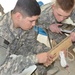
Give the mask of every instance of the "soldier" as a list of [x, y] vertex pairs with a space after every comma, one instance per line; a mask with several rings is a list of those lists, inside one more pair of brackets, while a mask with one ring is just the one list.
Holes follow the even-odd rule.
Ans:
[[[42, 11], [39, 19], [38, 20], [38, 24], [44, 26], [42, 27], [49, 28], [52, 32], [61, 33], [62, 35], [62, 33], [59, 27], [62, 25], [61, 22], [66, 19], [70, 16], [73, 21], [74, 22], [75, 22], [74, 15], [75, 14], [73, 10], [74, 7], [74, 0], [55, 0], [55, 2], [49, 3], [45, 5], [44, 4], [41, 8]], [[72, 41], [75, 41], [75, 33], [71, 33], [71, 37]], [[73, 11], [73, 13], [71, 12]], [[71, 14], [72, 13], [72, 16]]]
[[38, 18], [40, 14], [40, 8], [37, 2], [35, 1], [37, 0], [18, 0], [16, 4], [16, 5], [12, 11], [7, 13], [0, 17], [0, 75], [12, 75], [16, 74], [16, 75], [21, 73], [24, 69], [28, 68], [28, 67], [37, 63], [41, 63], [43, 64], [48, 61], [52, 61], [52, 56], [47, 54], [49, 53], [47, 52], [45, 52], [37, 54], [36, 53], [30, 54], [26, 54], [26, 55], [24, 58], [23, 55], [12, 55], [11, 51], [12, 52], [16, 52], [15, 51], [20, 49], [18, 48], [21, 48], [24, 43], [25, 39], [26, 41], [25, 37], [28, 35], [26, 35], [30, 30], [33, 26], [35, 26], [36, 21]]
[[[67, 18], [71, 15], [71, 16], [71, 19], [73, 17], [73, 22], [74, 20], [74, 14], [73, 16], [74, 12], [72, 15], [71, 14], [72, 13], [74, 6], [74, 0], [55, 0], [55, 2], [49, 3], [42, 6], [41, 7], [41, 13], [37, 23], [37, 25], [42, 27], [43, 28], [49, 29], [52, 30], [50, 32], [49, 35], [50, 33], [50, 38], [52, 39], [56, 39], [54, 40], [58, 43], [65, 37], [66, 37], [64, 34], [63, 35], [59, 28], [58, 27], [62, 25], [61, 22]], [[41, 51], [46, 50], [51, 50], [47, 48], [49, 47], [44, 46], [46, 47], [43, 47], [43, 45], [38, 45], [38, 47], [41, 46], [42, 46], [42, 47]], [[39, 70], [44, 73], [40, 74], [41, 75], [45, 75], [44, 72], [45, 72], [47, 68], [44, 70], [44, 67], [40, 65], [40, 68], [43, 70]], [[60, 33], [62, 34], [57, 34], [53, 33], [55, 34], [51, 33], [51, 32], [52, 31], [53, 32]], [[75, 36], [72, 32], [71, 36], [72, 34], [73, 36], [70, 37], [73, 38], [73, 37], [74, 35]], [[50, 67], [52, 69], [50, 65], [48, 68], [49, 71]]]

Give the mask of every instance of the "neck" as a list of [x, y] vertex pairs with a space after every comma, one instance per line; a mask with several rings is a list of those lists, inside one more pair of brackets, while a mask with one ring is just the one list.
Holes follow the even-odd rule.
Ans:
[[13, 15], [12, 13], [11, 17], [13, 22], [13, 25], [16, 29], [18, 27], [18, 23], [16, 18], [14, 13]]

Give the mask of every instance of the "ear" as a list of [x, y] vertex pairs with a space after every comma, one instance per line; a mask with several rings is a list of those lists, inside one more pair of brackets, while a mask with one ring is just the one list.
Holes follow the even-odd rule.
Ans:
[[22, 17], [21, 13], [17, 12], [16, 14], [16, 18], [19, 22], [22, 18]]
[[52, 9], [56, 8], [55, 7], [54, 3], [52, 6]]

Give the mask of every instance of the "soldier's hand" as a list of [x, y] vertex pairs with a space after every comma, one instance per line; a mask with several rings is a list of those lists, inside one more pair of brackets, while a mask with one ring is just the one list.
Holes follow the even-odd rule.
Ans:
[[75, 43], [75, 32], [72, 32], [70, 35], [70, 37], [73, 43], [74, 41]]
[[51, 24], [49, 28], [52, 32], [61, 33], [62, 34], [61, 30], [60, 30], [59, 26], [63, 25], [61, 24]]
[[51, 65], [52, 61], [53, 63], [53, 57], [54, 59], [55, 55], [50, 55], [52, 54], [48, 53], [48, 56], [47, 60], [44, 64], [44, 66], [49, 67], [47, 66]]
[[47, 61], [48, 57], [48, 53], [46, 52], [38, 54], [36, 56], [38, 59], [38, 63], [45, 63]]
[[55, 56], [56, 55], [50, 55], [50, 53], [49, 52], [46, 52], [38, 54], [36, 56], [38, 59], [38, 63], [41, 63], [45, 65], [46, 66], [50, 65], [52, 63], [53, 59]]

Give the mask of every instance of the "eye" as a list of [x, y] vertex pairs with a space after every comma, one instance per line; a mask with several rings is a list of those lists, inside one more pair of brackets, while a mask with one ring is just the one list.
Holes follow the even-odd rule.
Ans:
[[29, 21], [32, 23], [34, 21]]
[[58, 14], [58, 16], [63, 16], [59, 14]]

